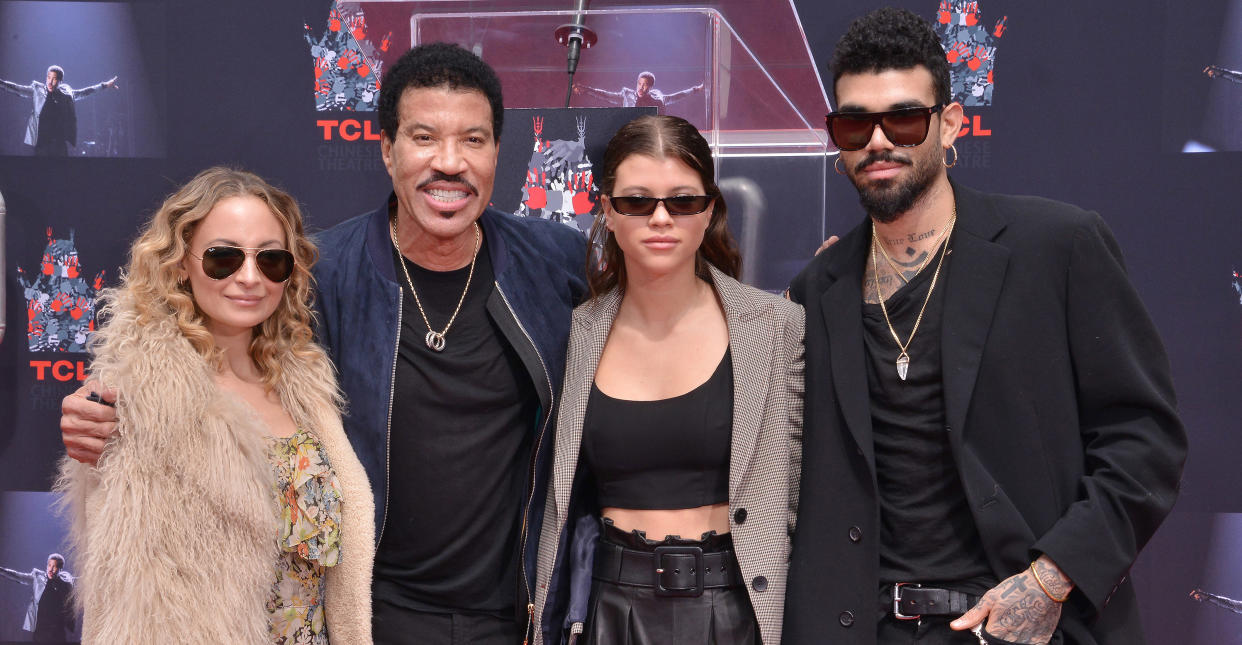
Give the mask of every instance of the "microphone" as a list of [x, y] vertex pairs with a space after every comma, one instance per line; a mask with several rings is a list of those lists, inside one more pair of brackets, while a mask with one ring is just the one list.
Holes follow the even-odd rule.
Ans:
[[569, 83], [564, 107], [569, 108], [573, 90], [573, 78], [579, 62], [581, 49], [589, 48], [597, 42], [597, 37], [594, 31], [585, 26], [584, 12], [588, 9], [590, 0], [575, 0], [573, 22], [557, 27], [554, 34], [559, 44], [568, 47], [567, 62], [567, 70], [569, 77]]

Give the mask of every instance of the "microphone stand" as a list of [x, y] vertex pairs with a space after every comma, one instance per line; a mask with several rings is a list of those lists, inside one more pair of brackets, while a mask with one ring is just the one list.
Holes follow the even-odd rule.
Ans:
[[578, 65], [581, 49], [593, 46], [597, 41], [597, 36], [594, 31], [584, 25], [584, 13], [589, 5], [589, 0], [575, 0], [573, 22], [559, 26], [553, 33], [558, 43], [568, 48], [567, 62], [568, 86], [565, 101], [565, 108], [570, 107], [573, 90], [573, 79]]

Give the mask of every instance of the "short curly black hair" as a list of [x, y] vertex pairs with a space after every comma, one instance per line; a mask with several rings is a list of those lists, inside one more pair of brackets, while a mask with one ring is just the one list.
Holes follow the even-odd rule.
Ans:
[[406, 88], [430, 88], [447, 86], [455, 90], [477, 90], [485, 95], [491, 107], [494, 139], [499, 142], [503, 123], [503, 101], [500, 81], [493, 69], [480, 58], [464, 48], [452, 43], [437, 42], [417, 46], [407, 52], [388, 69], [382, 80], [378, 111], [379, 124], [386, 137], [392, 142], [399, 125], [398, 103]]
[[844, 74], [874, 73], [892, 69], [900, 70], [923, 66], [932, 74], [936, 103], [947, 104], [952, 101], [949, 66], [943, 46], [929, 23], [909, 10], [886, 7], [871, 12], [855, 20], [837, 43], [830, 65], [833, 76], [834, 96], [837, 82]]

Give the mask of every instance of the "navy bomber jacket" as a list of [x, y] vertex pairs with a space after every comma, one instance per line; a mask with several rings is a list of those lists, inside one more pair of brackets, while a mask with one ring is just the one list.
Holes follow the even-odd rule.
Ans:
[[[367, 473], [375, 494], [377, 544], [382, 537], [386, 518], [390, 461], [388, 449], [402, 293], [395, 271], [389, 229], [389, 198], [381, 208], [346, 221], [316, 236], [321, 258], [314, 268], [318, 291], [316, 306], [318, 339], [330, 354], [348, 402], [343, 428]], [[488, 248], [496, 279], [486, 307], [528, 371], [540, 402], [535, 428], [530, 489], [524, 491], [521, 579], [524, 597], [533, 598], [534, 571], [552, 452], [550, 423], [561, 387], [572, 310], [588, 291], [584, 277], [586, 245], [583, 236], [564, 225], [540, 219], [516, 217], [488, 207], [479, 221], [488, 237]]]

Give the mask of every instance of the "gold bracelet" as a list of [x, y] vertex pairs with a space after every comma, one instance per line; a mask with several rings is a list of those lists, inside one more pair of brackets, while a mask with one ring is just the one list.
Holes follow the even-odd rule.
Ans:
[[1040, 578], [1034, 567], [1035, 562], [1032, 562], [1030, 566], [1030, 570], [1036, 582], [1043, 592], [1053, 601], [1057, 603], [1064, 603], [1068, 598], [1068, 592], [1063, 598], [1058, 598], [1052, 595], [1048, 588]]

